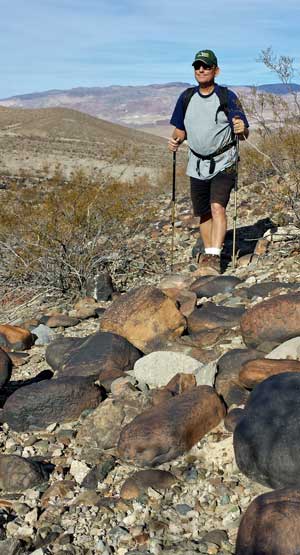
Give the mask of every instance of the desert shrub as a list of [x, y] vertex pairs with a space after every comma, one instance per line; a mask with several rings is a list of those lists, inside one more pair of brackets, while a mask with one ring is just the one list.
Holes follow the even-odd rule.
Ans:
[[141, 219], [145, 223], [147, 219], [152, 217], [151, 211], [145, 212], [142, 207], [149, 190], [149, 184], [145, 178], [137, 180], [131, 184], [106, 179], [105, 186], [98, 180], [93, 180], [81, 170], [76, 171], [67, 182], [58, 166], [52, 178], [41, 188], [34, 187], [20, 190], [16, 186], [7, 192], [6, 202], [0, 205], [0, 253], [2, 260], [2, 274], [6, 280], [18, 283], [34, 283], [56, 287], [64, 291], [77, 290], [84, 291], [87, 279], [96, 272], [103, 258], [103, 243], [101, 239], [103, 235], [109, 236], [108, 249], [122, 234], [122, 227], [128, 224], [133, 228]]
[[300, 99], [291, 84], [295, 74], [293, 58], [286, 56], [275, 56], [270, 47], [268, 49], [262, 51], [259, 59], [268, 69], [276, 74], [289, 92], [289, 98], [284, 98], [277, 95], [260, 93], [254, 88], [249, 99], [244, 98], [243, 102], [247, 112], [256, 124], [256, 132], [253, 140], [249, 141], [249, 145], [243, 145], [242, 169], [245, 175], [252, 180], [262, 181], [265, 187], [266, 197], [270, 199], [272, 206], [285, 217], [290, 215], [290, 221], [300, 226]]

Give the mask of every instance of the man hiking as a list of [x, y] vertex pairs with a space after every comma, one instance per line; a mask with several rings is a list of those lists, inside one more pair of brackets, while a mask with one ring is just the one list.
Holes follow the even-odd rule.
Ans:
[[175, 128], [168, 142], [168, 149], [175, 152], [186, 138], [189, 146], [189, 158], [187, 168], [187, 174], [190, 178], [191, 194], [194, 215], [200, 217], [200, 232], [204, 245], [205, 253], [200, 256], [200, 269], [209, 268], [210, 273], [220, 274], [220, 257], [227, 228], [226, 209], [231, 191], [235, 184], [237, 151], [236, 146], [236, 136], [242, 139], [247, 138], [249, 125], [239, 100], [234, 92], [216, 84], [215, 79], [220, 72], [216, 56], [211, 50], [200, 50], [196, 55], [193, 64], [195, 78], [198, 85], [183, 92], [178, 99], [170, 122]]

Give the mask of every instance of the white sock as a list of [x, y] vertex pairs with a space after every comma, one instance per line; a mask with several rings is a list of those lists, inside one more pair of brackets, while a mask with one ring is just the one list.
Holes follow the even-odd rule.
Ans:
[[221, 252], [222, 249], [220, 248], [215, 247], [211, 247], [209, 248], [205, 248], [205, 253], [208, 254], [219, 256], [220, 256]]

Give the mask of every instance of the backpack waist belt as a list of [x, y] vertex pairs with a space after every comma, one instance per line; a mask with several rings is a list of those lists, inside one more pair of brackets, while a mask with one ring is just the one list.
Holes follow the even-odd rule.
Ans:
[[235, 140], [225, 146], [221, 148], [220, 148], [213, 153], [209, 155], [204, 155], [200, 154], [195, 151], [190, 147], [189, 147], [192, 153], [198, 158], [197, 165], [197, 172], [199, 176], [200, 174], [200, 161], [203, 160], [210, 160], [209, 174], [210, 173], [211, 175], [214, 171], [216, 163], [215, 162], [214, 157], [218, 155], [222, 154], [237, 144]]

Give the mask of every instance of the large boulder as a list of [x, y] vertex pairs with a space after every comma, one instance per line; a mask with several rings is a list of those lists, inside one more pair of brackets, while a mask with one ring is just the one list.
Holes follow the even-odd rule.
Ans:
[[290, 293], [283, 295], [277, 296], [257, 304], [246, 311], [241, 320], [241, 330], [245, 344], [249, 347], [257, 347], [267, 343], [273, 346], [278, 345], [284, 341], [300, 335], [300, 293]]
[[13, 430], [23, 432], [36, 429], [43, 429], [52, 423], [70, 421], [76, 420], [84, 410], [95, 408], [101, 400], [101, 393], [100, 388], [94, 386], [90, 378], [74, 377], [66, 377], [53, 380], [46, 380], [26, 386], [20, 388], [11, 395], [7, 400], [1, 413], [1, 421], [8, 423]]
[[241, 384], [247, 388], [252, 389], [259, 383], [273, 375], [289, 372], [300, 372], [300, 361], [296, 360], [286, 360], [274, 359], [260, 358], [255, 360], [249, 361], [243, 364], [239, 374], [239, 380]]
[[132, 462], [137, 465], [152, 467], [174, 459], [186, 452], [208, 432], [219, 424], [225, 413], [224, 405], [212, 387], [208, 386], [198, 386], [189, 391], [156, 406], [139, 415], [129, 424], [122, 429], [118, 445], [119, 454], [121, 458]]
[[186, 325], [185, 319], [176, 306], [175, 302], [169, 298], [158, 288], [151, 286], [147, 286], [134, 289], [123, 295], [113, 302], [111, 306], [107, 309], [101, 320], [101, 331], [109, 331], [118, 334], [124, 337], [144, 353], [148, 353], [159, 348], [168, 340], [173, 340], [182, 335]]
[[117, 378], [123, 375], [125, 371], [133, 369], [135, 362], [142, 356], [141, 352], [128, 342], [125, 338], [115, 334], [107, 332], [98, 332], [86, 338], [81, 342], [74, 344], [69, 351], [68, 357], [66, 351], [62, 355], [62, 359], [63, 363], [59, 374], [69, 376], [84, 376], [99, 379], [101, 383], [105, 388], [109, 389], [112, 381]]
[[249, 398], [242, 416], [234, 431], [234, 446], [236, 461], [240, 470], [250, 478], [271, 488], [289, 487], [293, 486], [300, 487], [300, 446], [299, 442], [300, 430], [300, 405], [299, 401], [300, 379], [300, 373], [287, 373], [272, 376], [256, 386]]
[[251, 503], [243, 517], [239, 527], [236, 545], [236, 555], [295, 555], [300, 552], [300, 489], [284, 488], [276, 491], [263, 494], [258, 497]]
[[12, 370], [12, 361], [11, 359], [5, 351], [0, 348], [0, 387], [4, 385], [10, 379]]
[[0, 346], [7, 347], [11, 349], [23, 351], [22, 350], [30, 349], [34, 342], [34, 339], [30, 331], [20, 327], [8, 324], [0, 325]]

